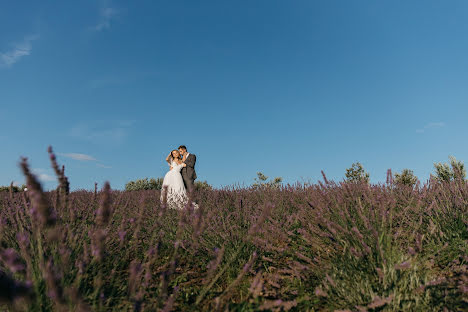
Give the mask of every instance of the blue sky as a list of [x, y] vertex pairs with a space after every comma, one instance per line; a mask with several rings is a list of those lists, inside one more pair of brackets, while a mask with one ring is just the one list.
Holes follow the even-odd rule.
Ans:
[[61, 164], [65, 165], [73, 189], [94, 187], [94, 183], [109, 180], [113, 188], [121, 188], [131, 179], [163, 176], [167, 169], [164, 159], [171, 149], [183, 143], [198, 157], [197, 170], [199, 178], [217, 186], [251, 183], [259, 170], [270, 176], [281, 176], [289, 183], [319, 180], [323, 169], [330, 179], [342, 180], [346, 167], [359, 160], [370, 173], [372, 182], [384, 182], [388, 167], [396, 172], [409, 167], [424, 181], [432, 171], [434, 162], [447, 161], [449, 155], [468, 161], [468, 147], [465, 143], [468, 132], [468, 1], [272, 1], [116, 1], [0, 1], [0, 185], [24, 181], [17, 165], [21, 155], [27, 158], [48, 189], [56, 186], [48, 160], [47, 146], [52, 144]]

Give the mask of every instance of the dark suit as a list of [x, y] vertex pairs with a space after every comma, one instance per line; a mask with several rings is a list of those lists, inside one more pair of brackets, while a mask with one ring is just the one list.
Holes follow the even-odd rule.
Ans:
[[194, 181], [197, 177], [195, 169], [196, 159], [196, 155], [192, 154], [189, 154], [185, 161], [186, 167], [182, 168], [181, 174], [185, 185], [188, 192], [192, 192], [194, 189]]

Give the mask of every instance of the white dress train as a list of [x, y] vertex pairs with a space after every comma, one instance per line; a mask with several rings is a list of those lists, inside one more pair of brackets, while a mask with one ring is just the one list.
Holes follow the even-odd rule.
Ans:
[[[172, 169], [166, 173], [163, 182], [161, 193], [161, 202], [163, 202], [166, 195], [167, 197], [166, 199], [167, 203], [167, 207], [173, 209], [183, 209], [187, 204], [189, 199], [186, 190], [181, 173], [181, 169], [183, 168], [183, 164], [177, 164], [176, 162], [172, 161], [171, 165]], [[194, 208], [198, 208], [197, 204], [193, 203]]]

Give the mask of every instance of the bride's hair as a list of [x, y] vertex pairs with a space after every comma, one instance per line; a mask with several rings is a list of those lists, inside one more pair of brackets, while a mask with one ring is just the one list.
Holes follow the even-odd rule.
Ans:
[[170, 158], [172, 161], [175, 157], [173, 155], [174, 152], [177, 152], [179, 154], [178, 159], [181, 159], [180, 154], [178, 150], [172, 150], [170, 154]]

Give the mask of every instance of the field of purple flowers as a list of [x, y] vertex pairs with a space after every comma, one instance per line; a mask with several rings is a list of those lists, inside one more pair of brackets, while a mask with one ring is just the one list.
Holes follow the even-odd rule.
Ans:
[[28, 192], [0, 192], [0, 308], [15, 311], [243, 311], [466, 311], [468, 307], [468, 183], [462, 180], [444, 183], [434, 181], [413, 187], [397, 186], [392, 183], [390, 174], [388, 184], [370, 185], [366, 183], [338, 183], [326, 181], [313, 185], [214, 190], [200, 189], [193, 198], [201, 208], [196, 210], [189, 206], [183, 211], [169, 210], [159, 202], [160, 191], [112, 191], [108, 183], [99, 191], [68, 191], [68, 180], [51, 152], [52, 164], [58, 176], [59, 186], [56, 191], [43, 192], [41, 186], [30, 172], [26, 160], [20, 164], [27, 180]]

